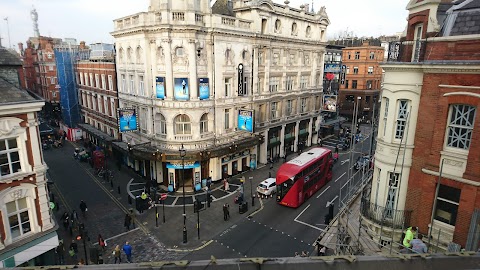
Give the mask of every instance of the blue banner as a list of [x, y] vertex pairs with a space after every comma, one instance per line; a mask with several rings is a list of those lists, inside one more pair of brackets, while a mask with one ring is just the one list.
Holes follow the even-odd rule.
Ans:
[[118, 123], [120, 132], [129, 132], [138, 130], [138, 123], [137, 119], [136, 110], [133, 108], [120, 108], [122, 109], [118, 109]]
[[[184, 166], [185, 169], [190, 169], [200, 167], [200, 163], [198, 162], [189, 161], [185, 161]], [[175, 163], [171, 162], [167, 162], [166, 166], [167, 168], [178, 169], [182, 169], [183, 167], [183, 166], [182, 162]]]
[[165, 78], [163, 77], [156, 77], [156, 97], [160, 99], [165, 99]]
[[174, 95], [176, 100], [189, 100], [189, 99], [188, 78], [175, 78], [174, 81]]
[[238, 114], [237, 123], [238, 121], [237, 126], [238, 130], [248, 131], [249, 132], [253, 132], [253, 111], [251, 110], [247, 110], [239, 109]]
[[201, 100], [208, 99], [209, 97], [209, 79], [207, 78], [199, 78], [199, 99]]
[[340, 65], [338, 64], [325, 64], [324, 73], [340, 73], [341, 69]]

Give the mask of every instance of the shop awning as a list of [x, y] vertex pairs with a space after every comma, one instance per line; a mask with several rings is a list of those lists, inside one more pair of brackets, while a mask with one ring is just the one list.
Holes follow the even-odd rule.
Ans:
[[90, 125], [86, 124], [78, 124], [78, 127], [85, 131], [86, 132], [94, 136], [99, 139], [103, 140], [106, 142], [111, 142], [115, 140], [114, 138], [107, 134], [95, 128]]

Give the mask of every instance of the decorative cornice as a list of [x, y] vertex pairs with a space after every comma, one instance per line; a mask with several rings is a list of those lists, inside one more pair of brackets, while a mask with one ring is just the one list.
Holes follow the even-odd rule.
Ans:
[[[447, 174], [444, 172], [442, 172], [442, 178], [446, 178], [451, 180], [477, 187], [480, 187], [480, 182], [478, 182], [463, 178]], [[422, 168], [422, 172], [426, 174], [436, 176], [438, 177], [440, 174], [439, 172], [431, 170], [424, 168]]]
[[[451, 93], [446, 93], [443, 95], [444, 97], [451, 96], [470, 96], [478, 98], [480, 98], [480, 94], [469, 92], [449, 92]], [[458, 88], [461, 86], [452, 87], [448, 87], [444, 85], [439, 85], [441, 87], [454, 88]], [[476, 88], [477, 90], [480, 89], [480, 87], [476, 87], [464, 86], [466, 88]]]

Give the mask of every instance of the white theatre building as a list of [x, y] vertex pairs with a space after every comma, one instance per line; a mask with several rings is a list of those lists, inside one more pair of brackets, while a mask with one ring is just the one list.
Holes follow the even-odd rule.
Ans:
[[258, 163], [265, 163], [268, 157], [280, 157], [316, 142], [322, 98], [323, 59], [326, 43], [326, 30], [329, 20], [324, 8], [315, 13], [303, 6], [299, 8], [290, 7], [288, 1], [281, 5], [268, 0], [218, 0], [211, 6], [208, 0], [151, 0], [147, 11], [114, 20], [114, 29], [119, 99], [119, 108], [135, 108], [138, 122], [138, 130], [123, 134], [121, 142], [113, 142], [114, 148], [124, 153], [128, 164], [148, 179], [154, 179], [160, 184], [176, 189], [181, 186], [180, 173], [183, 164], [178, 150], [183, 146], [186, 150], [185, 161], [185, 186], [190, 187], [200, 183], [205, 179], [219, 180], [256, 167]]

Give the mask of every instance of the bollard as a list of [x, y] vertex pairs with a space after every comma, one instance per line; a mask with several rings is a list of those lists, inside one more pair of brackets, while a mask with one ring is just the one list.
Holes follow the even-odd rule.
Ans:
[[118, 194], [122, 193], [120, 191], [120, 186], [117, 187], [118, 193]]

